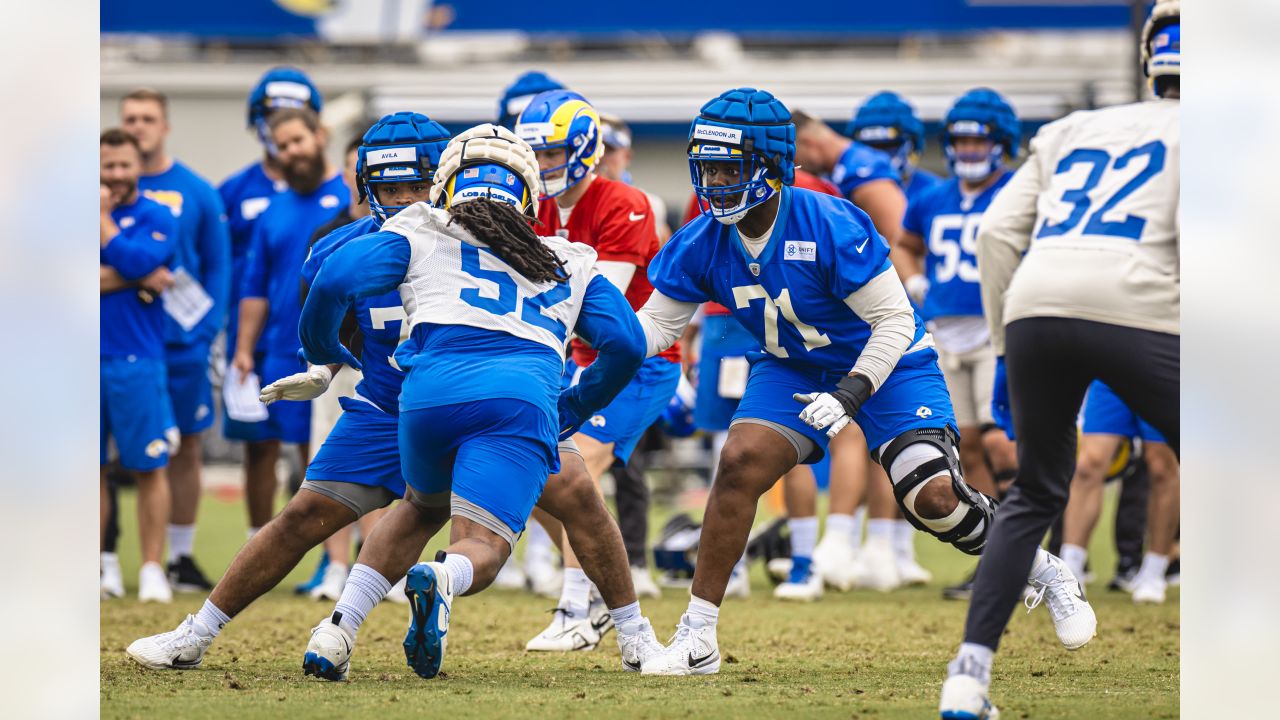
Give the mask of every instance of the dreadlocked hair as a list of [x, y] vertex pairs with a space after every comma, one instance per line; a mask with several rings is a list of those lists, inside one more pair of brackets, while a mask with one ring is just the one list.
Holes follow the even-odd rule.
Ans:
[[486, 243], [497, 256], [530, 281], [559, 283], [569, 278], [569, 273], [564, 270], [564, 262], [544, 244], [531, 227], [530, 220], [508, 203], [479, 198], [449, 207], [450, 223], [457, 222], [474, 237]]

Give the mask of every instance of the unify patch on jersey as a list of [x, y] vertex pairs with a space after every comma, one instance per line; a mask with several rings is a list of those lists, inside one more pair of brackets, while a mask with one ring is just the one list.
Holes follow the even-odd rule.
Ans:
[[811, 241], [786, 241], [784, 245], [784, 260], [816, 262], [816, 243]]
[[405, 147], [371, 149], [366, 154], [366, 164], [371, 165], [381, 165], [394, 163], [398, 164], [417, 163], [417, 148], [410, 146]]
[[694, 128], [692, 134], [693, 138], [736, 144], [741, 144], [741, 130], [736, 128], [731, 128], [719, 126], [698, 124]]

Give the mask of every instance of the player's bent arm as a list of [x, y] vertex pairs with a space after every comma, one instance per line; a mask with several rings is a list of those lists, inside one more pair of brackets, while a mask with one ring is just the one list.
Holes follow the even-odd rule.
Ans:
[[684, 302], [673, 299], [655, 289], [644, 306], [636, 313], [644, 333], [647, 348], [646, 353], [649, 358], [672, 346], [679, 338], [699, 307], [699, 303]]
[[1004, 295], [1030, 243], [1031, 235], [1037, 216], [1037, 199], [1042, 187], [1039, 161], [1034, 157], [1028, 159], [1009, 181], [996, 195], [982, 218], [977, 241], [977, 257], [983, 306], [989, 327], [994, 351], [997, 356], [1004, 355]]
[[163, 233], [157, 239], [149, 230], [139, 233], [118, 233], [101, 248], [100, 258], [116, 270], [124, 279], [131, 282], [140, 280], [158, 267], [168, 262], [173, 252], [173, 245]]
[[100, 264], [100, 294], [105, 294], [128, 288], [132, 284], [123, 278], [113, 267], [104, 264]]
[[637, 268], [636, 264], [620, 261], [606, 261], [602, 260], [597, 262], [595, 266], [599, 273], [624, 294], [629, 286]]
[[887, 179], [879, 179], [867, 182], [854, 189], [850, 194], [851, 201], [868, 215], [881, 235], [888, 239], [896, 238], [900, 231], [907, 204], [905, 196], [895, 180]]
[[915, 334], [915, 318], [901, 282], [889, 267], [844, 299], [846, 305], [859, 317], [870, 325], [871, 333], [851, 372], [869, 379], [873, 391], [881, 386], [912, 344]]
[[268, 300], [264, 297], [245, 297], [240, 300], [238, 320], [239, 325], [233, 362], [244, 374], [253, 370], [253, 356], [259, 338], [264, 327], [269, 310]]
[[577, 418], [583, 418], [606, 406], [633, 379], [646, 357], [645, 335], [635, 314], [621, 292], [604, 275], [596, 275], [589, 283], [574, 331], [592, 346], [598, 354], [594, 362], [584, 370], [577, 384], [566, 393], [566, 399]]
[[311, 286], [302, 310], [299, 327], [299, 337], [302, 343], [304, 357], [313, 364], [329, 364], [344, 363], [360, 370], [360, 362], [340, 343], [339, 334], [343, 320], [351, 304], [361, 298], [386, 293], [397, 288], [406, 278], [411, 257], [410, 243], [402, 236], [389, 232], [377, 232], [349, 242], [326, 259]]
[[928, 282], [924, 275], [925, 246], [921, 236], [904, 228], [890, 248], [890, 258], [909, 295], [918, 302], [922, 302], [924, 294], [927, 290]]

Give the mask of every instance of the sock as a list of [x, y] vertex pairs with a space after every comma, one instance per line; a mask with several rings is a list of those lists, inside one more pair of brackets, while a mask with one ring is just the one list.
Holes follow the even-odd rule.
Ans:
[[252, 539], [261, 529], [261, 527], [250, 526], [247, 530], [247, 539]]
[[818, 519], [814, 516], [797, 518], [789, 518], [787, 522], [790, 535], [792, 556], [793, 560], [800, 558], [811, 559], [817, 542], [818, 528]]
[[195, 524], [187, 525], [181, 525], [169, 524], [167, 528], [167, 536], [170, 553], [169, 558], [171, 562], [183, 556], [191, 556], [196, 528]]
[[100, 552], [100, 562], [103, 567], [109, 566], [113, 566], [118, 569], [120, 565], [118, 555], [113, 552]]
[[637, 601], [616, 609], [610, 609], [609, 612], [617, 628], [622, 629], [624, 624], [637, 622], [641, 617], [639, 601]]
[[690, 602], [686, 612], [690, 619], [700, 620], [703, 625], [715, 626], [718, 620], [719, 607], [696, 596], [691, 595]]
[[442, 564], [449, 573], [450, 577], [452, 594], [456, 597], [462, 595], [472, 586], [474, 570], [471, 560], [464, 555], [456, 553], [448, 553]]
[[1062, 559], [1078, 580], [1083, 580], [1084, 574], [1084, 569], [1087, 558], [1087, 550], [1083, 547], [1076, 545], [1067, 543], [1063, 543], [1060, 550]]
[[1137, 577], [1141, 578], [1164, 579], [1166, 573], [1170, 562], [1167, 556], [1149, 552], [1144, 555]]
[[851, 544], [856, 545], [860, 544], [862, 532], [862, 517], [860, 512], [852, 515], [838, 514], [829, 514], [826, 519], [826, 526], [825, 533], [829, 535], [835, 533], [847, 539]]
[[208, 631], [201, 634], [197, 625], [197, 633], [205, 637], [216, 638], [225, 625], [232, 619], [214, 605], [210, 600], [206, 600], [194, 618]]
[[868, 541], [874, 538], [882, 538], [891, 545], [894, 535], [894, 526], [895, 520], [891, 519], [873, 518], [867, 521], [867, 537]]
[[526, 542], [524, 559], [526, 569], [539, 562], [549, 562], [552, 554], [553, 543], [551, 537], [543, 527], [535, 521], [530, 521], [527, 525]]
[[911, 563], [915, 562], [914, 542], [916, 530], [907, 519], [895, 519], [894, 524], [894, 532], [893, 543], [895, 557], [899, 563]]
[[948, 666], [950, 675], [963, 674], [972, 676], [987, 684], [990, 684], [990, 674], [994, 651], [990, 648], [974, 643], [962, 642], [956, 657]]
[[339, 615], [338, 624], [354, 637], [370, 611], [385, 597], [392, 585], [380, 573], [368, 566], [358, 563], [352, 567], [341, 596], [334, 609], [335, 615]]
[[564, 572], [562, 592], [558, 606], [571, 612], [574, 617], [585, 617], [589, 604], [589, 597], [592, 584], [583, 570], [576, 568], [565, 568]]

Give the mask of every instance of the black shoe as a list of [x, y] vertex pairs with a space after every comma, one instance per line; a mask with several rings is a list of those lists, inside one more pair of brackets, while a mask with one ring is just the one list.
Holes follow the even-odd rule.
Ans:
[[1114, 578], [1109, 582], [1107, 587], [1109, 591], [1116, 591], [1131, 592], [1133, 582], [1137, 575], [1139, 569], [1137, 565], [1119, 567]]
[[182, 555], [168, 565], [168, 577], [173, 590], [177, 592], [193, 592], [210, 591], [215, 586], [205, 576], [195, 563], [194, 559], [188, 555]]
[[1180, 558], [1174, 558], [1169, 564], [1165, 575], [1167, 583], [1171, 586], [1176, 586], [1180, 585]]
[[958, 584], [943, 588], [942, 595], [944, 599], [953, 600], [969, 600], [972, 593], [972, 589], [976, 573], [976, 568], [965, 580]]

